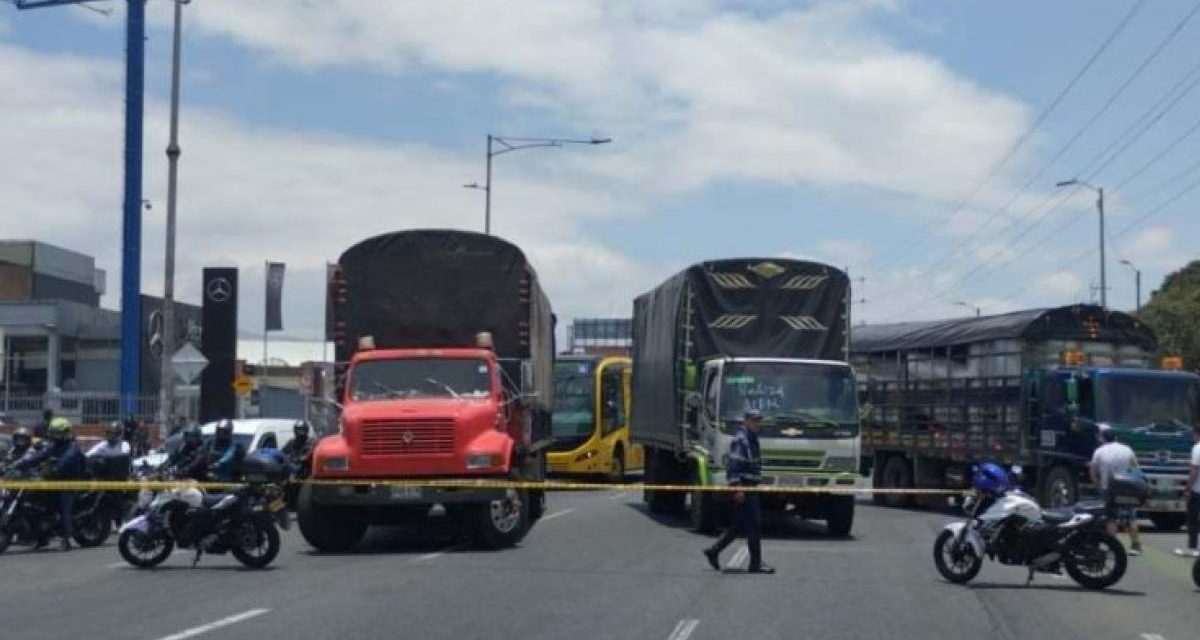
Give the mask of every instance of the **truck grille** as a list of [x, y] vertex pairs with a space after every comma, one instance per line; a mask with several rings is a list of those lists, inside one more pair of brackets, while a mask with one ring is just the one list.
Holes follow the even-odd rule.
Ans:
[[444, 454], [453, 453], [455, 449], [455, 432], [453, 419], [427, 419], [425, 420], [390, 420], [368, 421], [363, 424], [362, 435], [362, 455], [403, 455]]
[[804, 459], [800, 458], [762, 458], [762, 464], [764, 468], [811, 469], [815, 469], [820, 467], [822, 461], [820, 457]]

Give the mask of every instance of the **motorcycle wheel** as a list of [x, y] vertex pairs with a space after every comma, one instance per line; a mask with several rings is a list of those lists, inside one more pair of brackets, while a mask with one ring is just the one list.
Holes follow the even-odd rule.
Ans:
[[1192, 577], [1195, 584], [1200, 589], [1200, 558], [1193, 565]]
[[1118, 582], [1123, 576], [1127, 567], [1127, 554], [1119, 540], [1107, 533], [1094, 533], [1077, 538], [1070, 546], [1064, 559], [1064, 567], [1071, 578], [1082, 587], [1095, 590], [1104, 589]]
[[982, 566], [983, 558], [976, 555], [973, 547], [964, 542], [962, 550], [956, 552], [952, 549], [955, 535], [949, 531], [942, 531], [936, 539], [933, 552], [936, 567], [939, 573], [948, 581], [957, 584], [965, 584], [974, 578], [979, 572]]
[[263, 568], [270, 564], [280, 551], [281, 543], [280, 535], [274, 524], [265, 518], [261, 517], [254, 517], [242, 521], [239, 527], [233, 534], [235, 538], [230, 550], [236, 559], [246, 567], [258, 569]]
[[12, 540], [12, 533], [7, 530], [2, 530], [0, 533], [0, 554], [4, 553], [10, 545]]
[[167, 559], [173, 550], [174, 544], [172, 540], [164, 535], [149, 535], [140, 531], [131, 529], [121, 533], [118, 539], [118, 549], [123, 559], [131, 565], [141, 568], [153, 568]]
[[111, 520], [105, 515], [95, 513], [76, 519], [74, 527], [73, 539], [82, 547], [94, 547], [102, 545], [106, 542], [111, 533]]

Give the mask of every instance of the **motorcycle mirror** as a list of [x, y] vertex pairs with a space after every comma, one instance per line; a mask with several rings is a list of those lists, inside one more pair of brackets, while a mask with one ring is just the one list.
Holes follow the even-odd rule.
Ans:
[[1021, 465], [1013, 465], [1011, 468], [1011, 472], [1015, 475], [1021, 475], [1023, 469]]

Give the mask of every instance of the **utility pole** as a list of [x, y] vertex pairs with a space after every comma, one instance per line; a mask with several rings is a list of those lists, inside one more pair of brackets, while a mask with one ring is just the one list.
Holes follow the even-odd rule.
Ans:
[[1141, 304], [1141, 278], [1142, 272], [1130, 261], [1126, 259], [1120, 260], [1120, 264], [1127, 266], [1134, 272], [1135, 278], [1135, 312], [1140, 314]]
[[1107, 290], [1106, 281], [1105, 215], [1104, 204], [1104, 189], [1078, 179], [1072, 179], [1056, 183], [1056, 187], [1079, 186], [1089, 188], [1097, 193], [1097, 207], [1099, 215], [1099, 244], [1100, 266], [1100, 306], [1107, 309], [1106, 294]]
[[172, 358], [175, 352], [176, 326], [174, 308], [174, 290], [178, 163], [181, 153], [178, 138], [180, 81], [182, 6], [191, 0], [174, 0], [174, 22], [170, 122], [170, 137], [166, 152], [168, 160], [168, 180], [164, 288], [162, 307], [163, 329], [161, 367], [160, 371], [159, 424], [160, 437], [165, 439], [174, 416], [174, 402], [175, 376]]
[[[145, 0], [127, 0], [124, 169], [124, 185], [122, 226], [120, 375], [119, 380], [121, 412], [127, 414], [135, 413], [140, 392], [141, 343], [141, 303], [140, 299], [142, 172], [144, 84]], [[90, 9], [83, 3], [91, 0], [14, 0], [15, 6], [21, 10], [70, 5], [79, 5]]]
[[[485, 192], [485, 218], [484, 231], [487, 236], [491, 234], [492, 166], [494, 157], [509, 152], [538, 147], [561, 147], [567, 144], [576, 144], [595, 145], [611, 143], [611, 138], [570, 139], [562, 138], [523, 138], [498, 136], [488, 133], [486, 140], [486, 157], [485, 184], [481, 186], [477, 183], [463, 184], [464, 188], [481, 190]], [[500, 145], [502, 149], [496, 150], [494, 145]]]

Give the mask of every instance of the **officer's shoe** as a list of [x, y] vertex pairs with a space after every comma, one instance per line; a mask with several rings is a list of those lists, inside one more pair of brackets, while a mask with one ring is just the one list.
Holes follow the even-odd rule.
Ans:
[[706, 548], [703, 553], [712, 569], [720, 571], [719, 553], [716, 549]]
[[748, 568], [748, 573], [765, 574], [773, 574], [776, 572], [775, 568], [764, 563], [757, 566], [753, 566]]

